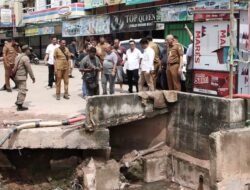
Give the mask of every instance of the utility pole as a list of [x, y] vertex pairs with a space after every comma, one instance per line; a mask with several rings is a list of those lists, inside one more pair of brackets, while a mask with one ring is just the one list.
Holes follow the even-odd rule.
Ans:
[[234, 70], [233, 66], [234, 60], [233, 61], [234, 55], [234, 27], [235, 29], [234, 24], [234, 19], [235, 21], [234, 14], [234, 0], [230, 0], [230, 51], [229, 49], [230, 60], [229, 67], [230, 65], [229, 82], [229, 97], [232, 98], [233, 98], [233, 94], [234, 84], [233, 79], [234, 81]]

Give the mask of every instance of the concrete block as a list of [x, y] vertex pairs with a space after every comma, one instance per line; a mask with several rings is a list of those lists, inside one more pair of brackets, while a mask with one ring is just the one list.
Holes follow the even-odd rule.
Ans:
[[115, 160], [111, 160], [106, 163], [106, 164], [99, 166], [97, 166], [96, 171], [96, 182], [97, 190], [114, 190], [119, 189], [120, 169], [120, 165]]
[[168, 154], [167, 159], [167, 175], [168, 179], [182, 186], [187, 187], [191, 189], [198, 189], [199, 185], [199, 180], [200, 176], [202, 176], [204, 180], [203, 185], [202, 185], [204, 190], [210, 190], [210, 184], [209, 165], [209, 161], [207, 160], [202, 160], [195, 158], [183, 153], [175, 151], [172, 151]]
[[210, 148], [211, 158], [210, 156], [211, 167], [210, 171], [211, 175], [211, 188], [218, 190], [231, 190], [235, 189], [240, 190], [247, 190], [250, 179], [250, 153], [249, 149], [250, 137], [250, 128], [244, 128], [242, 129], [236, 129], [225, 131], [217, 132], [210, 135]]
[[[106, 129], [98, 129], [92, 133], [89, 133], [84, 130], [64, 130], [59, 127], [52, 127], [50, 128], [44, 128], [26, 129], [16, 133], [1, 146], [0, 149], [22, 149], [26, 148], [31, 149], [107, 149], [109, 146], [109, 131]], [[6, 135], [9, 129], [0, 129], [0, 138]]]
[[148, 183], [155, 182], [163, 180], [166, 180], [167, 176], [166, 177], [167, 163], [167, 157], [165, 154], [165, 156], [149, 158], [145, 158], [144, 161], [144, 181]]

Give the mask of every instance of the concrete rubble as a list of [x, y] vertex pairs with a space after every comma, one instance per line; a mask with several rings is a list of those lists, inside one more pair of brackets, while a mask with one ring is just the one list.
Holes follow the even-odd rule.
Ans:
[[[134, 94], [118, 96], [106, 96], [92, 97], [88, 100], [86, 114], [88, 123], [94, 127], [94, 131], [90, 133], [83, 130], [64, 130], [60, 127], [48, 128], [25, 129], [15, 134], [0, 147], [0, 173], [4, 181], [8, 181], [8, 176], [5, 172], [6, 169], [28, 181], [32, 181], [33, 167], [30, 174], [20, 163], [16, 163], [13, 159], [13, 152], [19, 152], [20, 159], [29, 158], [22, 155], [25, 149], [39, 151], [43, 150], [44, 157], [50, 162], [44, 164], [49, 171], [49, 176], [47, 173], [41, 176], [46, 176], [46, 183], [40, 186], [35, 182], [36, 190], [43, 190], [45, 186], [66, 190], [73, 187], [88, 190], [111, 190], [132, 188], [138, 190], [143, 189], [146, 183], [150, 188], [153, 183], [159, 184], [163, 183], [163, 187], [176, 190], [192, 189], [207, 190], [211, 189], [222, 190], [245, 190], [250, 178], [248, 163], [250, 159], [247, 147], [250, 135], [249, 129], [244, 126], [246, 118], [246, 108], [244, 100], [239, 99], [231, 100], [220, 98], [204, 96], [193, 94], [177, 93], [178, 102], [173, 103], [162, 109], [155, 109], [153, 102], [149, 101], [144, 106], [138, 95]], [[46, 158], [48, 152], [54, 150], [61, 151], [65, 150], [73, 152], [66, 156]], [[165, 182], [175, 182], [179, 187], [172, 187], [164, 185]], [[27, 190], [32, 189], [25, 184], [20, 186], [19, 190]], [[8, 132], [8, 128], [1, 129], [0, 138]], [[58, 170], [72, 170], [72, 173], [58, 172]], [[58, 174], [68, 174], [62, 178], [59, 179]], [[109, 153], [114, 160], [109, 160]], [[100, 160], [97, 155], [102, 155]]]

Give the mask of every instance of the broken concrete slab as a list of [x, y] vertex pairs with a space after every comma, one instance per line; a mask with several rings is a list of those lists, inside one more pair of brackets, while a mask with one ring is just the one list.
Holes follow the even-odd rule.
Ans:
[[[48, 128], [25, 129], [15, 134], [2, 145], [0, 149], [22, 149], [26, 148], [31, 149], [86, 149], [105, 149], [109, 148], [109, 131], [106, 129], [98, 129], [91, 133], [87, 132], [83, 129], [84, 130], [71, 130], [67, 131], [59, 127], [52, 127]], [[7, 134], [9, 130], [7, 129], [0, 129], [0, 139]]]
[[[142, 101], [137, 94], [126, 94], [122, 95], [104, 96], [99, 96], [91, 97], [87, 99], [86, 113], [88, 117], [92, 112], [93, 116], [92, 119], [96, 126], [107, 127], [116, 126], [118, 125], [135, 121], [149, 117], [153, 117], [156, 115], [167, 113], [168, 109], [166, 108], [158, 110], [154, 110], [153, 106], [153, 102], [148, 103], [146, 107], [142, 105]], [[87, 120], [90, 120], [89, 116]]]
[[120, 164], [114, 160], [109, 160], [107, 163], [99, 165], [97, 163], [96, 170], [96, 184], [97, 190], [114, 190], [119, 189], [120, 175]]

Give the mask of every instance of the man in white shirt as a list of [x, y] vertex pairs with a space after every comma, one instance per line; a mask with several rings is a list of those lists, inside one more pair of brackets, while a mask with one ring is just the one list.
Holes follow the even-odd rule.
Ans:
[[141, 72], [139, 82], [139, 91], [143, 91], [143, 89], [145, 82], [146, 82], [148, 86], [150, 91], [154, 91], [154, 84], [153, 80], [152, 71], [154, 71], [154, 63], [155, 53], [153, 49], [149, 47], [149, 43], [147, 39], [142, 39], [140, 42], [141, 45], [144, 50], [142, 57], [141, 66], [141, 68], [140, 66]]
[[139, 66], [141, 61], [142, 55], [139, 49], [136, 48], [136, 45], [134, 40], [130, 40], [129, 42], [130, 48], [126, 51], [126, 55], [124, 57], [125, 64], [124, 65], [124, 70], [127, 75], [128, 79], [129, 90], [128, 88], [129, 93], [133, 93], [133, 85], [135, 81], [136, 90], [138, 93], [138, 89], [139, 71]]
[[48, 87], [52, 88], [53, 86], [53, 82], [55, 82], [55, 78], [54, 63], [54, 50], [59, 47], [59, 44], [57, 43], [57, 39], [56, 37], [52, 37], [51, 39], [52, 43], [47, 46], [46, 50], [46, 54], [44, 59], [45, 65], [48, 65], [48, 69], [49, 73], [48, 78]]

